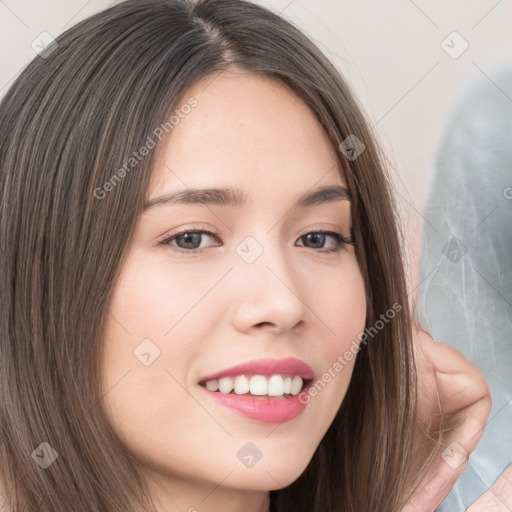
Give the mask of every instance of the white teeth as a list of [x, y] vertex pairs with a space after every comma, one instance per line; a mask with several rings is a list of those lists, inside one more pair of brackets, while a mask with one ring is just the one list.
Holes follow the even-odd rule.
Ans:
[[211, 380], [206, 382], [206, 388], [211, 391], [217, 391], [219, 388], [218, 384], [218, 380], [214, 379], [216, 380]]
[[234, 380], [234, 390], [236, 394], [245, 394], [249, 392], [250, 388], [249, 381], [245, 375], [240, 375], [242, 376], [237, 376]]
[[261, 375], [254, 375], [250, 381], [250, 393], [253, 395], [264, 395], [268, 394], [268, 385], [266, 377]]
[[229, 377], [223, 377], [218, 380], [218, 383], [219, 391], [224, 394], [228, 394], [229, 393], [233, 390], [234, 386], [233, 379]]
[[282, 377], [278, 375], [272, 375], [268, 381], [268, 396], [282, 396], [284, 393], [284, 382]]
[[234, 391], [235, 394], [242, 395], [249, 393], [256, 396], [261, 396], [265, 395], [277, 397], [287, 394], [296, 395], [300, 392], [303, 386], [303, 381], [301, 377], [297, 376], [292, 377], [288, 376], [284, 377], [276, 374], [271, 376], [255, 375], [249, 378], [244, 375], [234, 377], [224, 377], [217, 379], [206, 381], [205, 385], [208, 390], [213, 391], [218, 391], [224, 394], [228, 394]]
[[303, 382], [301, 378], [297, 376], [295, 376], [292, 383], [291, 390], [291, 394], [293, 395], [297, 395], [300, 391], [302, 388]]

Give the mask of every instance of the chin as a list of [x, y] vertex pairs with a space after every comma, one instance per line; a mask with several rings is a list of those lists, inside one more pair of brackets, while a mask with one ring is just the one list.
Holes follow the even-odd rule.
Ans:
[[298, 479], [305, 470], [309, 461], [301, 460], [300, 461], [292, 460], [288, 457], [280, 461], [267, 461], [264, 465], [263, 458], [254, 466], [245, 470], [238, 470], [230, 479], [230, 483], [234, 486], [239, 487], [235, 484], [239, 482], [246, 490], [276, 490], [284, 488], [288, 486]]

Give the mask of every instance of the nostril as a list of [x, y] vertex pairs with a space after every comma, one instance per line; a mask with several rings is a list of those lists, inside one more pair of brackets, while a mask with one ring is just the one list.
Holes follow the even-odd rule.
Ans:
[[261, 322], [257, 324], [256, 323], [256, 327], [267, 325], [273, 325], [269, 322]]

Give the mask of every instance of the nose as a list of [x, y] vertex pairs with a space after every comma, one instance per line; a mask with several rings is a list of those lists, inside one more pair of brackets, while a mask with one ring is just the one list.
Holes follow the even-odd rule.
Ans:
[[280, 333], [299, 328], [305, 324], [308, 311], [305, 283], [299, 272], [290, 259], [281, 248], [266, 246], [262, 254], [253, 263], [248, 263], [242, 259], [237, 261], [235, 270], [231, 278], [235, 281], [233, 299], [232, 321], [235, 328], [239, 331], [245, 333], [252, 333], [266, 331], [270, 333]]

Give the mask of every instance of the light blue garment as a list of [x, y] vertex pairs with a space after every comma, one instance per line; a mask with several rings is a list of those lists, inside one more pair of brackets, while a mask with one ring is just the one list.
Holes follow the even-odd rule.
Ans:
[[425, 222], [418, 283], [418, 318], [420, 325], [438, 341], [454, 347], [482, 372], [490, 387], [493, 405], [484, 433], [468, 464], [452, 490], [437, 510], [441, 512], [462, 512], [490, 487], [512, 461], [512, 69], [492, 74], [492, 81], [484, 77], [466, 90], [459, 101], [444, 130], [435, 159], [435, 172], [424, 217]]

